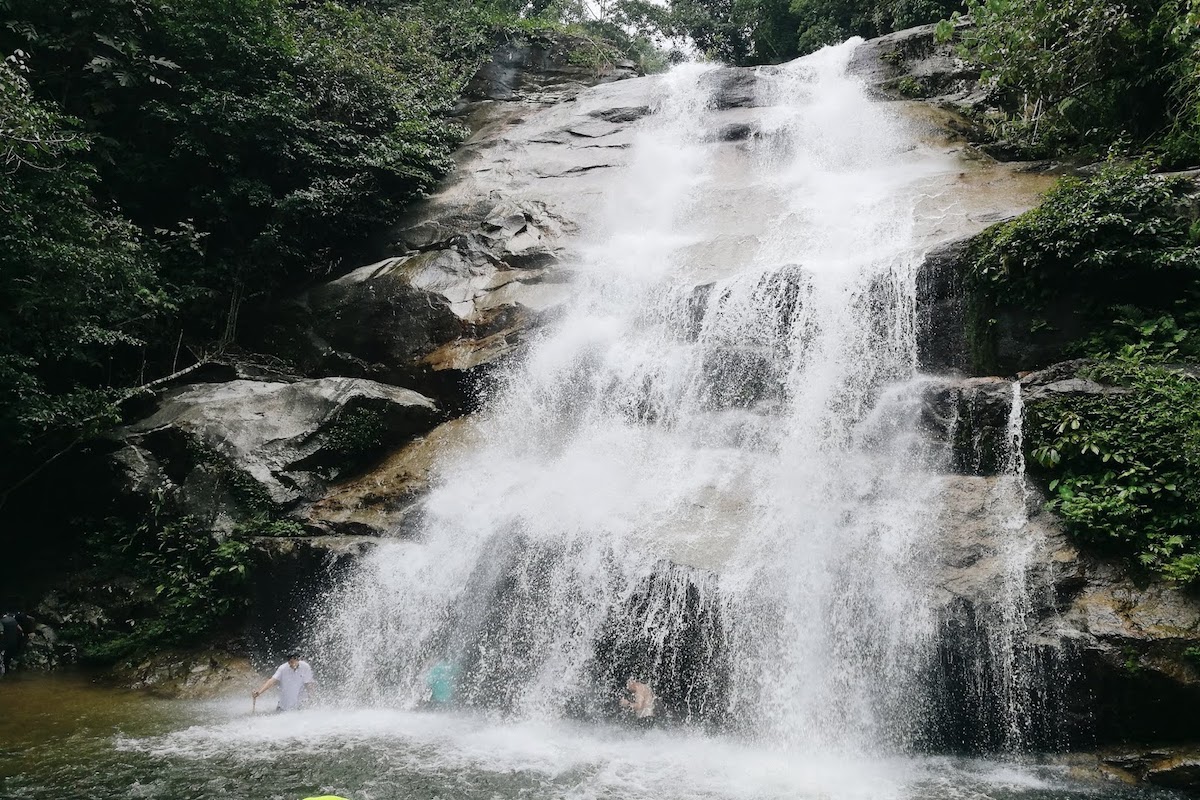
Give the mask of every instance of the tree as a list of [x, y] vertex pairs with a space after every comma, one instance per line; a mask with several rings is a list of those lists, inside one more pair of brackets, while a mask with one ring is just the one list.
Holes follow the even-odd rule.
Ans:
[[88, 161], [90, 139], [75, 120], [34, 99], [24, 76], [23, 52], [0, 64], [0, 234], [0, 438], [7, 454], [0, 468], [0, 503], [15, 484], [74, 442], [105, 428], [115, 417], [120, 388], [138, 381], [137, 356], [146, 344], [143, 333], [172, 308], [158, 286], [154, 258], [158, 248], [115, 210], [97, 202], [92, 191], [98, 176]]

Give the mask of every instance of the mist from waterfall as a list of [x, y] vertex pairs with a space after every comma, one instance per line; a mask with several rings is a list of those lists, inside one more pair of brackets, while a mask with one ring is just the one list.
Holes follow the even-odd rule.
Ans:
[[[674, 720], [730, 728], [756, 740], [812, 750], [905, 749], [914, 746], [930, 713], [926, 679], [937, 652], [938, 625], [930, 576], [942, 452], [918, 429], [924, 377], [917, 372], [916, 275], [926, 242], [919, 224], [921, 207], [953, 162], [922, 150], [907, 122], [845, 74], [853, 42], [758, 74], [759, 129], [729, 165], [711, 128], [715, 68], [690, 63], [659, 78], [653, 113], [642, 122], [628, 168], [613, 176], [604, 210], [579, 235], [571, 303], [533, 340], [474, 421], [474, 446], [442, 457], [418, 540], [382, 544], [331, 596], [316, 643], [349, 702], [416, 707], [426, 694], [424, 674], [438, 660], [456, 665], [462, 703], [525, 719], [610, 715], [628, 674], [651, 682]], [[1015, 659], [1006, 674], [1014, 704], [1028, 692], [1017, 633], [1027, 624], [1026, 549], [1014, 544], [1008, 581], [989, 640], [996, 659]]]

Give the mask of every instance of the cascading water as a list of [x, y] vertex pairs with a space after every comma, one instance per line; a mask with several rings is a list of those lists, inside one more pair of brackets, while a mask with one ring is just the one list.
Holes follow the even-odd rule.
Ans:
[[[923, 680], [935, 655], [938, 627], [926, 565], [933, 551], [939, 453], [918, 430], [920, 400], [915, 324], [916, 274], [926, 240], [918, 213], [953, 162], [928, 156], [901, 118], [868, 98], [845, 70], [853, 43], [757, 74], [760, 129], [730, 165], [707, 135], [714, 69], [688, 64], [661, 79], [653, 114], [641, 125], [629, 167], [612, 180], [604, 213], [580, 234], [573, 303], [533, 344], [474, 423], [477, 445], [441, 461], [419, 540], [381, 545], [332, 596], [319, 644], [350, 701], [415, 706], [426, 692], [423, 676], [434, 662], [454, 665], [461, 703], [530, 718], [612, 714], [626, 675], [637, 675], [656, 688], [665, 714], [678, 720], [722, 724], [760, 740], [811, 749], [911, 747], [931, 712]], [[1021, 648], [1002, 637], [1020, 629], [1025, 563], [1012, 557], [1011, 617], [991, 640], [1001, 661]], [[1002, 689], [1016, 699], [1028, 690], [1014, 665]]]

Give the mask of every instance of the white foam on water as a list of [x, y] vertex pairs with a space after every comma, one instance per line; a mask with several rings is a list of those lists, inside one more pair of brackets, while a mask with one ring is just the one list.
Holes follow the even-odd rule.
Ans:
[[1070, 786], [1041, 767], [945, 759], [864, 759], [759, 746], [719, 737], [691, 736], [675, 731], [636, 731], [555, 721], [489, 722], [476, 716], [383, 710], [347, 711], [314, 709], [297, 713], [264, 715], [195, 726], [160, 737], [120, 739], [117, 748], [168, 762], [210, 760], [229, 770], [252, 774], [254, 764], [305, 763], [306, 758], [357, 759], [383, 783], [389, 774], [423, 775], [448, 787], [465, 776], [516, 776], [532, 797], [549, 789], [554, 796], [574, 798], [823, 798], [842, 800], [887, 800], [912, 797], [977, 798]]

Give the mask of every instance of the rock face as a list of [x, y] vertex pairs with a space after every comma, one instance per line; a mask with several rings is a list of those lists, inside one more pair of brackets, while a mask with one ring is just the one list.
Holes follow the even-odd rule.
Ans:
[[1200, 786], [1200, 744], [1187, 746], [1161, 747], [1148, 750], [1110, 750], [1100, 754], [1101, 761], [1104, 766], [1117, 771], [1118, 776], [1145, 781], [1169, 788], [1194, 791]]
[[988, 372], [1005, 374], [1044, 369], [1062, 360], [1068, 345], [1087, 333], [1070, 298], [1057, 298], [1036, 313], [1023, 306], [1009, 303], [986, 311], [992, 324], [973, 342], [967, 306], [973, 301], [967, 290], [966, 275], [970, 239], [963, 239], [937, 247], [928, 253], [918, 273], [919, 359], [923, 369], [936, 372], [951, 371], [969, 373]]
[[545, 311], [563, 300], [562, 275], [553, 269], [561, 252], [561, 235], [571, 226], [537, 202], [501, 202], [489, 209], [482, 220], [446, 231], [442, 222], [427, 222], [401, 232], [401, 241], [409, 252], [359, 269], [305, 293], [286, 304], [281, 326], [290, 332], [276, 348], [309, 374], [353, 375], [414, 387], [436, 396], [451, 407], [469, 406], [472, 389], [471, 372], [513, 352], [524, 330], [539, 323]]
[[1051, 398], [1069, 396], [1112, 396], [1126, 393], [1128, 389], [1105, 385], [1077, 377], [1077, 373], [1089, 364], [1087, 360], [1079, 359], [1056, 364], [1044, 370], [1025, 374], [1015, 386], [1013, 381], [997, 377], [954, 378], [931, 378], [925, 386], [922, 413], [922, 426], [925, 432], [942, 445], [946, 454], [945, 467], [950, 473], [966, 475], [995, 475], [1013, 467], [1010, 453], [1012, 440], [1018, 433], [1012, 411], [1016, 388], [1024, 405], [1033, 405]]
[[163, 651], [153, 657], [118, 665], [113, 672], [115, 678], [131, 688], [142, 689], [159, 696], [183, 699], [197, 699], [249, 693], [261, 680], [246, 657], [223, 650]]
[[953, 473], [967, 475], [994, 475], [1006, 469], [1011, 443], [1010, 418], [1013, 400], [1013, 382], [995, 377], [953, 378], [931, 380], [926, 389], [922, 418], [923, 429], [941, 444], [946, 454], [945, 468]]
[[390, 455], [368, 472], [333, 486], [322, 498], [307, 509], [303, 518], [307, 528], [335, 534], [407, 536], [420, 518], [423, 495], [430, 485], [435, 457], [469, 445], [474, 435], [472, 420], [461, 418], [446, 423]]
[[918, 361], [923, 370], [934, 373], [970, 372], [972, 361], [966, 330], [966, 310], [964, 306], [963, 262], [970, 239], [961, 239], [936, 248], [925, 256], [917, 276]]
[[924, 98], [935, 103], [974, 106], [986, 101], [986, 95], [979, 87], [981, 71], [979, 66], [963, 60], [958, 54], [955, 43], [938, 43], [935, 36], [935, 25], [925, 25], [882, 36], [866, 42], [856, 49], [850, 69], [860, 75], [885, 99]]
[[382, 539], [370, 536], [310, 536], [301, 538], [259, 537], [251, 540], [252, 569], [255, 576], [251, 601], [252, 613], [247, 625], [246, 635], [249, 651], [256, 656], [256, 667], [274, 669], [291, 650], [309, 646], [326, 591], [344, 579], [357, 561], [374, 549]]
[[245, 511], [284, 511], [318, 498], [330, 482], [359, 463], [363, 455], [402, 443], [434, 427], [442, 416], [431, 399], [408, 390], [356, 378], [328, 378], [290, 382], [237, 380], [224, 383], [187, 386], [167, 393], [154, 414], [117, 432], [122, 446], [113, 456], [124, 472], [126, 491], [142, 497], [164, 492], [174, 499], [183, 513], [197, 516], [208, 530], [228, 533]]
[[600, 64], [594, 67], [573, 64], [570, 57], [580, 43], [569, 36], [536, 41], [507, 40], [496, 48], [489, 63], [484, 65], [468, 86], [465, 95], [468, 101], [510, 101], [528, 99], [547, 104], [569, 100], [582, 89], [595, 84], [632, 77], [637, 74], [635, 64], [627, 61]]
[[1080, 575], [1061, 615], [1043, 623], [1043, 635], [1065, 642], [1073, 654], [1072, 676], [1079, 687], [1075, 701], [1085, 712], [1092, 733], [1100, 743], [1155, 742], [1184, 741], [1195, 738], [1194, 720], [1200, 711], [1200, 665], [1191, 654], [1200, 644], [1200, 599], [1162, 582], [1133, 582], [1118, 565], [1082, 558]]
[[[1077, 549], [1032, 486], [1018, 493], [1007, 454], [1014, 383], [1000, 378], [931, 379], [925, 395], [924, 427], [947, 444], [949, 467], [958, 474], [946, 476], [939, 504], [940, 548], [930, 558], [942, 621], [940, 672], [931, 677], [939, 727], [926, 733], [933, 749], [989, 750], [1001, 745], [1012, 713], [995, 705], [1003, 679], [988, 649], [1005, 601], [1005, 575], [1012, 575], [1013, 557], [1024, 559], [1028, 606], [1013, 608], [1023, 622], [1018, 632], [1025, 654], [1027, 674], [1045, 678], [1028, 686], [1024, 703], [1041, 711], [1031, 716], [1024, 744], [1040, 748], [1085, 747], [1131, 742], [1185, 741], [1195, 735], [1190, 722], [1200, 710], [1200, 597], [1171, 585], [1134, 574], [1122, 564]], [[1110, 396], [1128, 391], [1076, 377], [1087, 361], [1064, 362], [1020, 378], [1020, 396], [1027, 406], [1065, 395]], [[1171, 779], [1183, 786], [1191, 768], [1170, 766]], [[1129, 772], [1153, 781], [1149, 766]]]
[[951, 695], [934, 742], [955, 749], [988, 749], [1003, 741], [1004, 710], [986, 706], [997, 697], [986, 657], [989, 611], [1004, 595], [1002, 561], [1011, 556], [1011, 537], [1034, 546], [1027, 555], [1032, 604], [1027, 610], [1029, 657], [1042, 681], [1031, 685], [1027, 701], [1041, 709], [1042, 721], [1026, 734], [1034, 747], [1091, 747], [1129, 742], [1184, 741], [1195, 736], [1193, 722], [1200, 710], [1200, 665], [1187, 652], [1200, 646], [1200, 599], [1161, 582], [1135, 583], [1122, 567], [1076, 549], [1052, 515], [1041, 509], [1041, 498], [1031, 494], [1023, 523], [1014, 531], [996, 525], [1012, 507], [1012, 498], [997, 477], [953, 476], [945, 479], [939, 528], [942, 532], [941, 551], [932, 565], [943, 608], [942, 662], [948, 673], [941, 676]]

